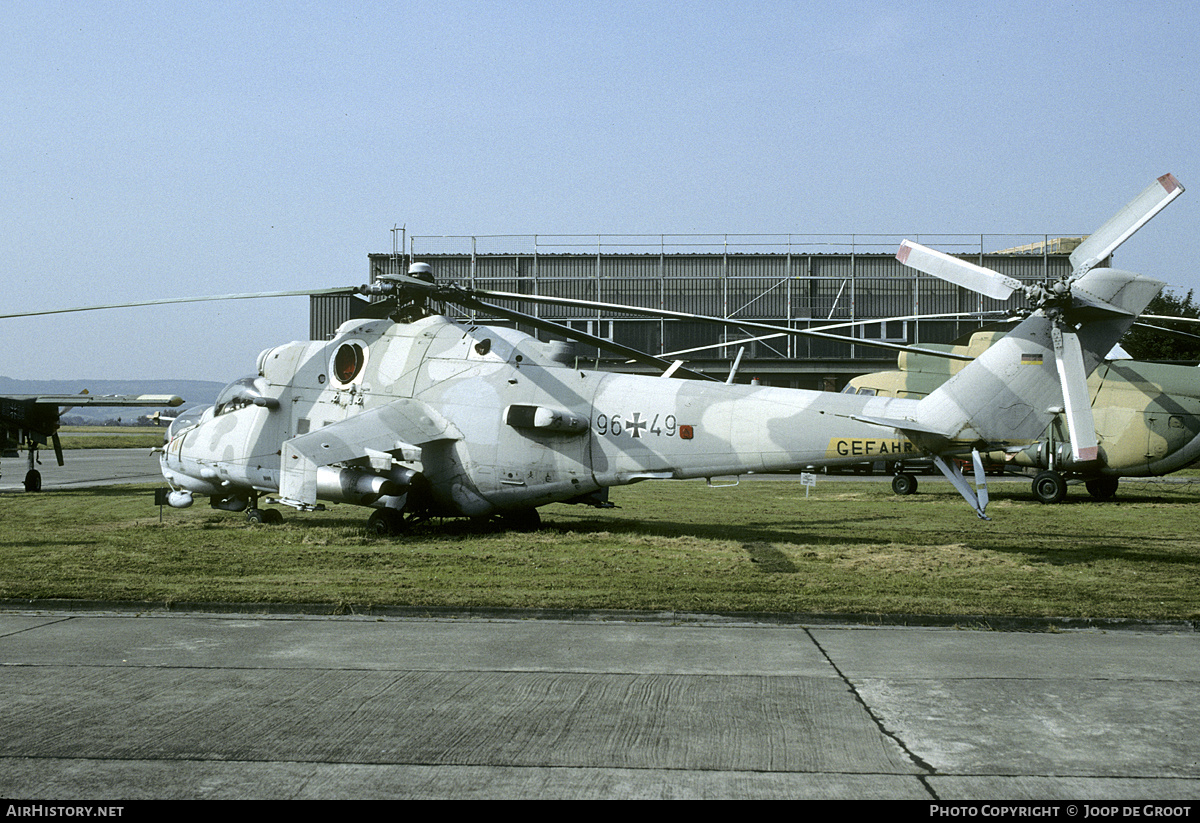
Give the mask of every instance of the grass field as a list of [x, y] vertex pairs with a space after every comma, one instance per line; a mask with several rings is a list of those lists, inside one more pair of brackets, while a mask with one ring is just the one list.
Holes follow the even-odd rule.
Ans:
[[242, 515], [213, 511], [200, 502], [188, 510], [165, 509], [161, 523], [148, 486], [0, 496], [0, 599], [82, 598], [169, 602], [336, 603], [348, 609], [365, 606], [482, 607], [666, 610], [697, 612], [796, 612], [1200, 619], [1200, 484], [1123, 483], [1118, 502], [1095, 503], [1077, 486], [1060, 506], [1033, 503], [1027, 482], [992, 483], [991, 523], [979, 521], [946, 482], [924, 482], [917, 496], [895, 497], [886, 482], [821, 481], [808, 500], [797, 482], [757, 480], [733, 488], [710, 489], [702, 482], [649, 482], [611, 490], [617, 509], [604, 510], [558, 505], [542, 508], [544, 529], [531, 533], [508, 533], [484, 524], [453, 520], [426, 524], [401, 539], [367, 535], [365, 509], [340, 505], [324, 513], [286, 513], [284, 526], [250, 526]]
[[166, 427], [144, 426], [65, 426], [60, 429], [60, 438], [64, 449], [123, 448], [154, 448], [163, 444]]

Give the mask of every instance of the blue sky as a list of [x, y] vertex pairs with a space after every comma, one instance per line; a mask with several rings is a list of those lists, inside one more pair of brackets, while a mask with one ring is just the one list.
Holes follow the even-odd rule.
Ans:
[[[1, 249], [6, 311], [166, 297], [355, 284], [366, 279], [368, 252], [390, 251], [394, 224], [421, 235], [696, 233], [1088, 233], [1165, 171], [1192, 188], [1118, 251], [1116, 263], [1185, 289], [1200, 288], [1200, 116], [1200, 10], [1190, 2], [1010, 3], [984, 8], [956, 3], [724, 2], [670, 3], [410, 2], [7, 3], [0, 44]], [[0, 321], [4, 375], [20, 378], [164, 378], [228, 380], [250, 373], [261, 348], [307, 336], [307, 300], [283, 299]]]

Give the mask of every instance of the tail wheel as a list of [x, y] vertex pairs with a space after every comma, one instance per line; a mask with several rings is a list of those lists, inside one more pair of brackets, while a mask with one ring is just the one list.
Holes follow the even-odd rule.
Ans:
[[910, 495], [916, 492], [918, 485], [917, 479], [914, 475], [903, 473], [899, 473], [894, 476], [891, 483], [893, 492], [898, 495]]
[[1041, 471], [1035, 478], [1032, 485], [1033, 492], [1038, 501], [1044, 504], [1056, 504], [1065, 499], [1067, 492], [1066, 482], [1062, 475], [1055, 471]]

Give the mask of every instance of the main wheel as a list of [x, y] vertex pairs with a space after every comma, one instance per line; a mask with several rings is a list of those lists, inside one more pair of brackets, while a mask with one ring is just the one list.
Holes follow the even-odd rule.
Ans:
[[1039, 473], [1035, 478], [1032, 485], [1033, 492], [1038, 501], [1044, 504], [1055, 504], [1060, 502], [1066, 497], [1067, 491], [1066, 481], [1060, 473], [1052, 470], [1047, 470]]
[[407, 531], [409, 519], [399, 510], [385, 508], [376, 510], [370, 517], [367, 524], [368, 531], [378, 536], [397, 536]]
[[1106, 501], [1112, 499], [1117, 492], [1119, 484], [1119, 478], [1108, 476], [1086, 481], [1085, 486], [1090, 495], [1095, 499], [1099, 501]]
[[914, 475], [903, 473], [899, 473], [894, 476], [891, 483], [893, 492], [898, 495], [910, 495], [916, 492], [918, 485], [917, 479]]
[[502, 513], [500, 518], [505, 528], [512, 531], [529, 532], [538, 530], [541, 526], [540, 514], [535, 508], [510, 511]]
[[27, 472], [24, 481], [24, 488], [26, 492], [39, 492], [42, 487], [42, 480], [40, 472], [36, 469], [32, 469]]

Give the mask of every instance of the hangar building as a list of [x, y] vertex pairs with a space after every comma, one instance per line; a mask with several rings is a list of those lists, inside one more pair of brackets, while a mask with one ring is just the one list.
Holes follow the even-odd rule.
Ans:
[[[370, 277], [406, 271], [410, 261], [429, 262], [438, 281], [485, 289], [638, 306], [728, 319], [726, 326], [691, 320], [646, 318], [603, 309], [504, 304], [535, 316], [670, 359], [685, 359], [689, 367], [724, 378], [739, 348], [745, 349], [737, 380], [785, 387], [837, 390], [856, 374], [896, 368], [896, 353], [863, 344], [870, 340], [909, 344], [949, 343], [981, 326], [980, 313], [1023, 307], [1020, 293], [1006, 301], [994, 300], [911, 270], [894, 259], [901, 235], [750, 235], [557, 236], [531, 235], [494, 237], [411, 237], [394, 245], [392, 253], [368, 254]], [[1000, 235], [912, 235], [911, 239], [1031, 284], [1070, 274], [1069, 254], [1083, 238]], [[352, 296], [312, 297], [310, 320], [312, 339], [328, 339], [341, 322], [359, 315], [367, 301]], [[768, 332], [738, 326], [741, 320], [795, 329], [823, 329], [846, 338], [846, 342], [791, 336], [762, 337]], [[581, 346], [578, 353], [610, 370], [645, 371], [647, 367], [624, 363], [622, 358]], [[506, 322], [448, 305], [446, 314], [486, 322]], [[545, 340], [548, 333], [523, 329]]]

